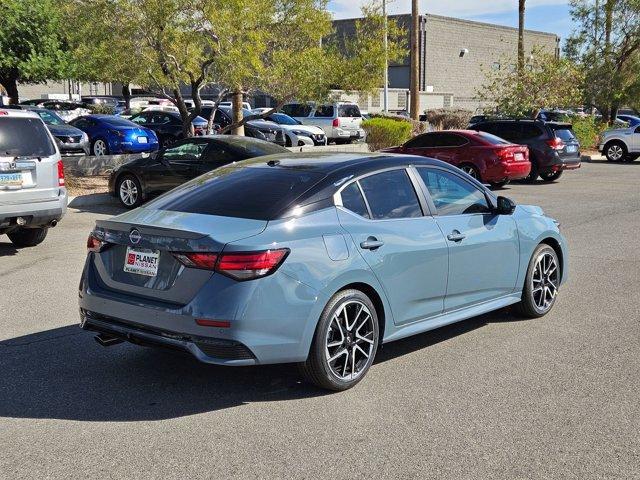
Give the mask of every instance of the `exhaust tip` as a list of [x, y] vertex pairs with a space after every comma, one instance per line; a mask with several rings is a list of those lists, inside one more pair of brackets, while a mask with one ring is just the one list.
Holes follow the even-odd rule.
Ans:
[[107, 347], [115, 345], [124, 342], [124, 340], [120, 338], [111, 335], [100, 333], [94, 337], [95, 341], [103, 347]]
[[55, 219], [50, 222], [50, 227], [54, 227], [58, 224], [58, 220], [55, 220]]

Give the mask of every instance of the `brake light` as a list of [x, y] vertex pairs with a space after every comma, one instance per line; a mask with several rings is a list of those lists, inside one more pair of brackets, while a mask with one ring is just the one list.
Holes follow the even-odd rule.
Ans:
[[173, 253], [174, 257], [184, 265], [188, 267], [212, 270], [223, 274], [237, 280], [249, 280], [264, 277], [274, 272], [282, 263], [288, 254], [290, 249], [274, 249], [270, 250], [251, 252], [239, 252], [216, 254], [218, 253], [201, 253], [197, 252], [189, 253]]
[[340, 120], [339, 118], [335, 118], [334, 120], [333, 118], [332, 126], [338, 128], [336, 127], [340, 127]]
[[557, 138], [559, 137], [554, 137], [554, 138], [547, 141], [547, 143], [552, 149], [556, 150], [560, 150], [564, 149], [565, 145], [561, 138]]
[[503, 149], [498, 149], [496, 152], [498, 157], [501, 161], [510, 162], [514, 160], [514, 151], [510, 149], [506, 148], [501, 148]]
[[57, 161], [57, 167], [58, 185], [61, 186], [65, 186], [65, 182], [64, 167], [62, 160]]
[[87, 248], [88, 252], [92, 252], [97, 253], [101, 251], [108, 243], [103, 241], [98, 238], [92, 233], [89, 236], [87, 240]]
[[228, 321], [217, 320], [201, 319], [196, 319], [195, 321], [197, 325], [209, 327], [226, 328], [230, 328], [232, 322]]

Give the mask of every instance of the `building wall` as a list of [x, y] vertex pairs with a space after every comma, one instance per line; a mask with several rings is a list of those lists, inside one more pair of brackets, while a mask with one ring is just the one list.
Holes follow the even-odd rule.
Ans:
[[47, 95], [55, 95], [58, 99], [60, 95], [68, 98], [69, 92], [78, 97], [81, 95], [105, 95], [120, 94], [120, 92], [113, 91], [112, 84], [106, 83], [84, 83], [72, 82], [70, 86], [68, 81], [55, 82], [50, 81], [42, 84], [19, 84], [18, 89], [20, 100], [43, 98], [47, 98]]

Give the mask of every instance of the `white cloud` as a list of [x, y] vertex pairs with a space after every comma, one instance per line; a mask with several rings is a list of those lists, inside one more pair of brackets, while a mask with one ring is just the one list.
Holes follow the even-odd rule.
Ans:
[[[455, 17], [467, 17], [477, 15], [503, 13], [517, 10], [518, 0], [451, 0], [447, 1], [435, 0], [420, 0], [420, 12]], [[369, 0], [330, 0], [329, 7], [336, 19], [360, 17], [360, 6]], [[411, 0], [388, 0], [388, 14], [408, 13], [411, 9]], [[527, 0], [527, 8], [539, 6], [566, 5], [569, 0]]]

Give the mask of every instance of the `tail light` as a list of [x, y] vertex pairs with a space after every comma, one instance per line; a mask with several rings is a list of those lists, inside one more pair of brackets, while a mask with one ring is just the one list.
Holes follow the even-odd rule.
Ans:
[[555, 137], [554, 138], [549, 140], [546, 142], [552, 149], [557, 150], [561, 150], [565, 148], [565, 145], [561, 138]]
[[496, 151], [498, 157], [500, 161], [510, 162], [514, 161], [514, 151], [510, 149], [506, 148], [501, 148]]
[[58, 185], [61, 186], [65, 186], [65, 182], [64, 167], [62, 160], [57, 161], [57, 169]]
[[333, 118], [332, 126], [338, 128], [336, 127], [340, 127], [340, 120], [339, 118], [335, 118], [334, 120]]
[[103, 241], [98, 238], [92, 233], [89, 236], [87, 240], [87, 248], [88, 252], [92, 252], [97, 253], [103, 250], [108, 243]]
[[274, 249], [270, 250], [249, 252], [236, 252], [219, 254], [215, 253], [173, 253], [174, 257], [184, 265], [188, 267], [212, 270], [223, 274], [237, 280], [249, 280], [263, 277], [272, 274], [282, 263], [290, 251], [289, 249]]

